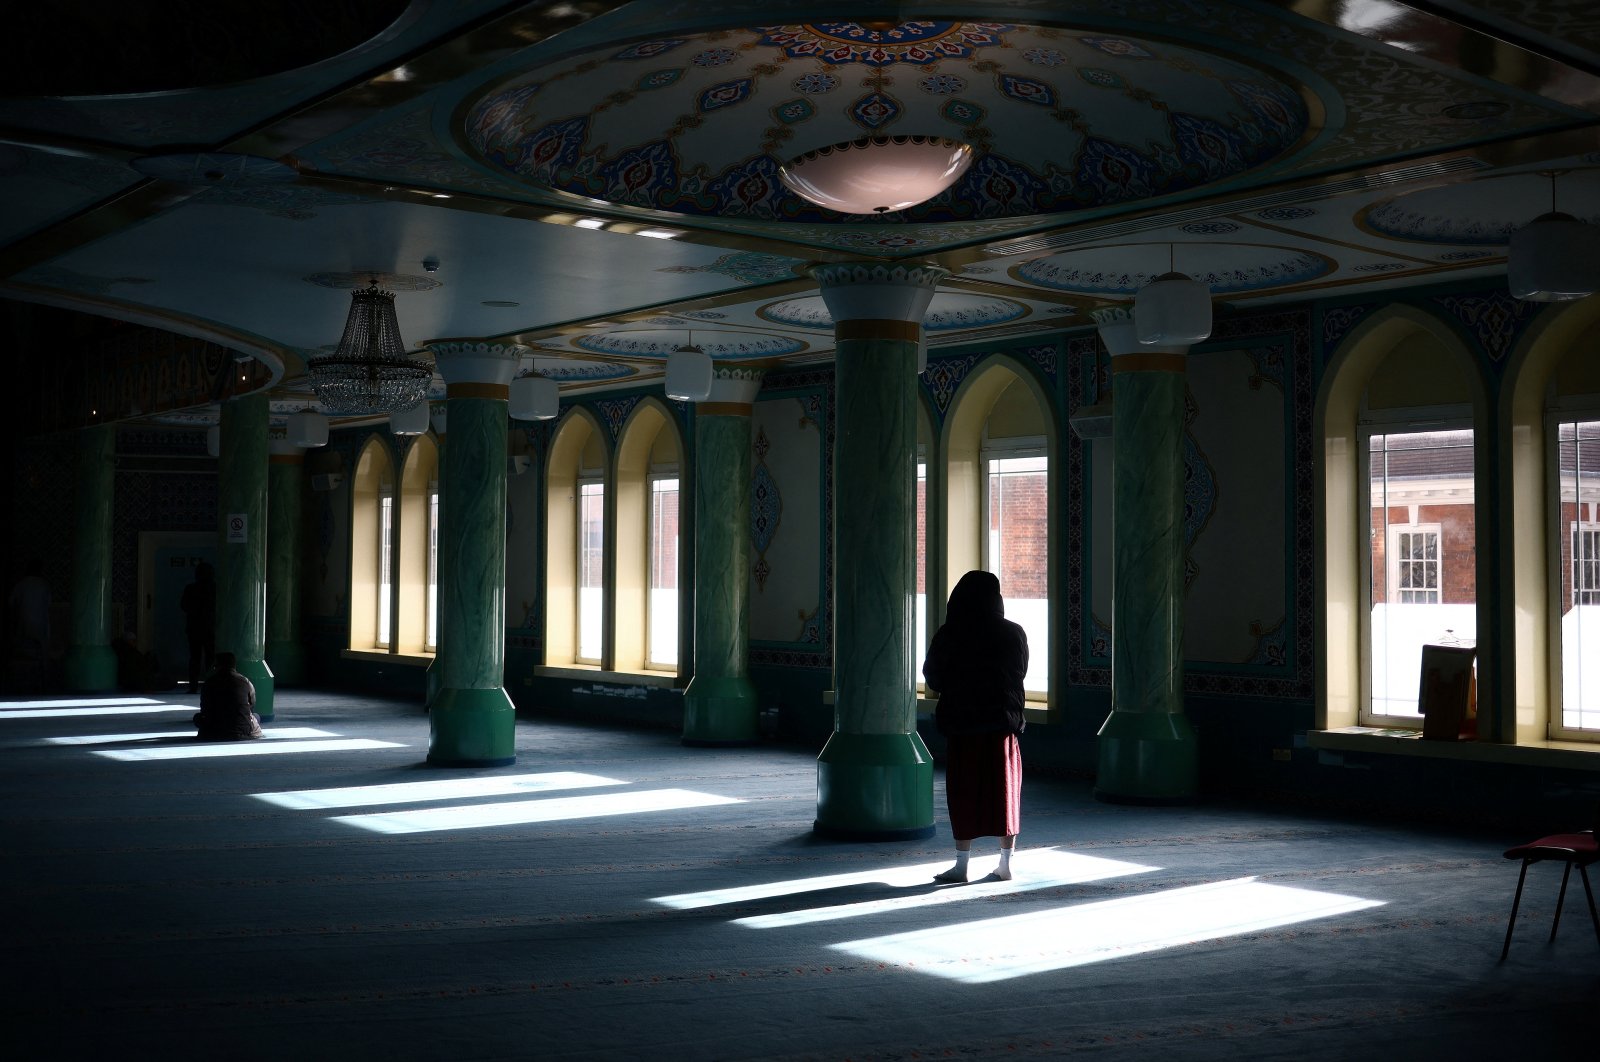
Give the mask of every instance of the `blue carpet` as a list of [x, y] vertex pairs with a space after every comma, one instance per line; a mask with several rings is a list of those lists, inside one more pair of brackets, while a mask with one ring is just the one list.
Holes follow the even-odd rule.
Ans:
[[[1095, 803], [1087, 783], [1035, 776], [1024, 780], [1023, 831], [1012, 883], [976, 881], [994, 865], [993, 840], [977, 842], [973, 884], [936, 889], [913, 868], [948, 863], [941, 779], [939, 839], [861, 845], [814, 839], [815, 756], [787, 746], [686, 750], [673, 734], [521, 719], [515, 765], [481, 771], [424, 767], [428, 720], [415, 706], [371, 697], [280, 691], [273, 728], [314, 727], [334, 737], [288, 737], [285, 753], [122, 760], [105, 754], [198, 747], [178, 738], [55, 744], [48, 740], [182, 731], [183, 712], [26, 718], [0, 701], [0, 900], [6, 913], [4, 1014], [8, 1058], [592, 1059], [1267, 1058], [1590, 1058], [1600, 953], [1576, 880], [1557, 941], [1546, 944], [1560, 871], [1534, 867], [1509, 961], [1497, 962], [1517, 869], [1499, 851], [1528, 838], [1465, 834], [1235, 806], [1141, 808]], [[468, 780], [478, 791], [440, 794], [448, 780]], [[343, 795], [330, 790], [418, 784]], [[374, 747], [317, 746], [361, 738]]]

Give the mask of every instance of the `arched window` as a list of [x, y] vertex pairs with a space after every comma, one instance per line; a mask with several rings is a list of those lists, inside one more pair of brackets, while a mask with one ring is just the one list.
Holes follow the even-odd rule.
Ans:
[[[1488, 460], [1481, 430], [1487, 418], [1485, 391], [1475, 363], [1453, 331], [1416, 309], [1398, 305], [1376, 315], [1345, 342], [1333, 359], [1319, 404], [1319, 432], [1323, 445], [1319, 563], [1323, 565], [1325, 681], [1319, 693], [1325, 726], [1420, 727], [1419, 697], [1422, 647], [1427, 644], [1475, 645], [1479, 630], [1486, 630], [1489, 605], [1477, 589], [1487, 583], [1488, 552], [1478, 544], [1483, 531], [1478, 494]], [[1480, 654], [1477, 671], [1482, 682], [1491, 663]]]
[[615, 653], [612, 669], [623, 671], [657, 670], [678, 673], [680, 666], [679, 645], [682, 620], [679, 591], [680, 558], [679, 505], [686, 493], [682, 489], [683, 449], [675, 421], [661, 401], [650, 398], [639, 403], [622, 429], [617, 449], [615, 483]]
[[395, 479], [389, 447], [376, 435], [364, 445], [357, 460], [352, 485], [350, 593], [349, 600], [350, 628], [349, 648], [357, 651], [388, 650], [392, 644], [395, 574], [394, 539], [395, 509]]
[[[1585, 300], [1548, 309], [1537, 319], [1506, 369], [1511, 397], [1509, 532], [1500, 554], [1507, 585], [1501, 623], [1512, 645], [1505, 684], [1515, 702], [1515, 740], [1520, 743], [1556, 740], [1600, 741], [1600, 364], [1592, 355], [1600, 335], [1600, 304]], [[1508, 721], [1503, 740], [1513, 737]]]
[[396, 652], [408, 654], [434, 653], [437, 645], [438, 448], [430, 434], [415, 437], [406, 455], [399, 480], [398, 517], [394, 572], [398, 598], [393, 645]]
[[581, 406], [569, 412], [554, 435], [547, 460], [545, 661], [548, 665], [601, 667], [606, 659], [605, 628], [606, 588], [605, 537], [607, 501], [606, 469], [608, 462], [602, 426]]
[[999, 354], [980, 364], [962, 385], [953, 402], [944, 433], [944, 535], [946, 566], [942, 594], [968, 570], [981, 567], [998, 575], [1008, 618], [1022, 625], [1028, 636], [1031, 660], [1024, 687], [1030, 699], [1049, 700], [1054, 649], [1050, 631], [1060, 628], [1052, 614], [1059, 596], [1051, 593], [1055, 568], [1049, 528], [1056, 483], [1049, 456], [1056, 451], [1056, 430], [1048, 399], [1031, 370]]

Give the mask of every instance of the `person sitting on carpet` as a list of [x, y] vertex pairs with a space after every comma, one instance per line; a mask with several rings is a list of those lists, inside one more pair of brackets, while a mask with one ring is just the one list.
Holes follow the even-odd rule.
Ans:
[[220, 652], [215, 655], [215, 670], [202, 686], [199, 712], [192, 718], [198, 728], [197, 739], [205, 741], [223, 741], [262, 738], [262, 732], [259, 719], [253, 710], [256, 698], [254, 686], [249, 679], [238, 672], [235, 653]]
[[933, 879], [944, 884], [968, 881], [968, 861], [973, 838], [981, 836], [1000, 836], [1000, 861], [991, 878], [1011, 879], [1010, 861], [1020, 824], [1021, 757], [1018, 736], [1024, 730], [1024, 682], [1029, 656], [1026, 634], [1019, 625], [1004, 618], [1004, 605], [997, 576], [977, 569], [963, 575], [949, 597], [944, 624], [935, 632], [922, 670], [929, 690], [939, 693], [935, 714], [936, 727], [947, 738], [946, 775], [947, 804], [956, 848], [956, 864]]

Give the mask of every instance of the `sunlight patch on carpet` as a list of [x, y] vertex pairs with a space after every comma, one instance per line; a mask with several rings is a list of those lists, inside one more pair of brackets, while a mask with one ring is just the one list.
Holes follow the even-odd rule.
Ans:
[[906, 894], [735, 919], [732, 924], [765, 929], [800, 925], [1039, 890], [1155, 871], [1162, 868], [1046, 849], [1027, 849], [1014, 857], [1013, 870], [1015, 876], [1010, 880], [976, 878], [967, 884], [935, 885], [930, 878], [948, 867], [948, 861], [901, 869], [874, 877], [872, 882], [906, 890]]
[[217, 743], [198, 743], [191, 745], [143, 749], [89, 750], [95, 755], [121, 761], [169, 760], [267, 755], [307, 752], [344, 751], [407, 747], [401, 743], [364, 739], [337, 738], [339, 739], [264, 742], [260, 741], [244, 741]]
[[185, 712], [192, 715], [198, 710], [195, 705], [166, 705], [153, 702], [148, 705], [131, 705], [75, 708], [54, 708], [0, 711], [0, 720], [56, 718], [85, 718], [99, 716], [152, 714]]
[[1382, 905], [1382, 901], [1262, 883], [1250, 877], [1138, 896], [851, 941], [830, 947], [859, 957], [965, 983], [984, 983], [1143, 954], [1199, 942], [1237, 936], [1315, 919], [1327, 918]]
[[[60, 745], [79, 745], [108, 744], [145, 741], [194, 739], [195, 731], [191, 729], [182, 731], [172, 731], [52, 737], [43, 739], [46, 743]], [[282, 728], [263, 728], [263, 738], [269, 740], [285, 740], [341, 736], [336, 733], [309, 727], [286, 727]]]
[[104, 697], [100, 698], [75, 698], [9, 701], [0, 703], [0, 712], [29, 709], [76, 708], [141, 705], [153, 705], [167, 703], [155, 699], [142, 697]]
[[739, 799], [680, 789], [664, 789], [639, 792], [496, 803], [456, 807], [333, 817], [331, 821], [340, 822], [381, 833], [396, 834], [502, 826], [644, 813], [742, 803]]
[[574, 772], [546, 772], [548, 773], [449, 779], [352, 787], [252, 794], [258, 799], [281, 807], [295, 809], [324, 809], [435, 801], [452, 799], [610, 786], [628, 784], [621, 780]]

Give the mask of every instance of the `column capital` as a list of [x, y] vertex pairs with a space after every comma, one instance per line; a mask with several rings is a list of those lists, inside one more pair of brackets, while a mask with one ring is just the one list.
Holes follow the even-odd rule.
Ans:
[[749, 416], [766, 371], [764, 367], [747, 365], [719, 365], [714, 368], [712, 386], [707, 398], [695, 404], [697, 415], [728, 415]]
[[821, 294], [837, 329], [845, 321], [909, 323], [920, 329], [928, 307], [940, 281], [949, 275], [947, 269], [927, 263], [889, 264], [878, 262], [845, 262], [812, 266], [809, 273], [821, 285]]
[[[502, 389], [501, 398], [507, 397], [509, 385], [524, 358], [532, 355], [533, 351], [525, 345], [504, 341], [469, 339], [441, 339], [428, 341], [425, 345], [434, 355], [437, 369], [451, 391], [462, 385], [485, 385]], [[455, 397], [494, 397], [489, 395], [473, 393]]]

